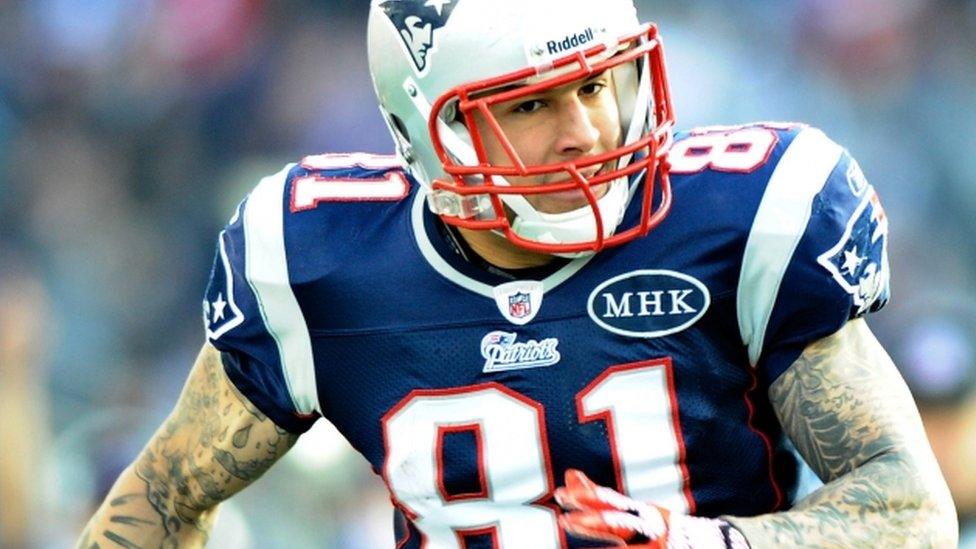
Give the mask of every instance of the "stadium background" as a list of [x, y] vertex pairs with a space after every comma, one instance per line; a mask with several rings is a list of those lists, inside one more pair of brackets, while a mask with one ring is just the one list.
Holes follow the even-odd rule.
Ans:
[[[387, 132], [378, 115], [365, 62], [365, 2], [348, 0], [31, 0], [0, 3], [0, 509], [1, 547], [68, 547], [118, 471], [128, 463], [171, 407], [203, 338], [199, 309], [217, 231], [258, 178], [309, 152], [392, 151]], [[893, 303], [871, 322], [912, 385], [962, 513], [976, 514], [976, 410], [976, 238], [976, 0], [698, 0], [678, 2], [638, 1], [643, 18], [659, 21], [665, 38], [680, 127], [762, 120], [802, 120], [821, 127], [852, 151], [883, 196], [892, 225]], [[212, 546], [358, 548], [392, 546], [388, 501], [360, 456], [349, 453], [323, 421], [277, 468], [226, 506]]]

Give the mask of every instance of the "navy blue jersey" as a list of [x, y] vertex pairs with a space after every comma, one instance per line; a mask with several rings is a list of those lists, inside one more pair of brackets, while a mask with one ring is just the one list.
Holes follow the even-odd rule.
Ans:
[[[505, 547], [581, 546], [558, 531], [552, 495], [567, 468], [581, 469], [597, 482], [683, 513], [748, 516], [788, 508], [795, 494], [798, 467], [772, 411], [765, 391], [811, 342], [837, 331], [845, 322], [882, 306], [887, 299], [886, 218], [873, 188], [868, 185], [854, 160], [820, 131], [802, 126], [763, 124], [731, 128], [711, 128], [678, 135], [671, 155], [674, 200], [671, 214], [649, 236], [590, 257], [571, 260], [537, 280], [519, 280], [466, 262], [451, 245], [441, 224], [426, 206], [423, 190], [390, 158], [362, 155], [314, 156], [261, 181], [220, 235], [216, 260], [204, 304], [208, 338], [223, 353], [226, 372], [242, 393], [283, 428], [302, 433], [321, 415], [331, 421], [384, 478], [397, 510], [397, 534], [402, 547], [457, 547], [490, 544]], [[634, 203], [623, 224], [632, 223], [640, 206]]]

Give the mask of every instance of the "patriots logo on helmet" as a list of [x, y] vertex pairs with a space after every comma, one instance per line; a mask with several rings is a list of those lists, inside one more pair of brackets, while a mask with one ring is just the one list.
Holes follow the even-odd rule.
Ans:
[[379, 5], [396, 27], [403, 42], [410, 54], [418, 73], [423, 73], [429, 65], [429, 56], [435, 48], [435, 35], [436, 31], [446, 25], [454, 9], [461, 0], [389, 0]]

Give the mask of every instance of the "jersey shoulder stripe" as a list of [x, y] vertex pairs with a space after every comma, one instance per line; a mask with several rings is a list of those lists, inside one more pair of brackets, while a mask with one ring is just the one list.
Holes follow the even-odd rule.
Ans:
[[842, 156], [844, 150], [817, 128], [805, 128], [795, 137], [781, 157], [768, 182], [748, 236], [740, 273], [737, 295], [737, 315], [741, 338], [748, 349], [750, 363], [756, 366], [763, 348], [767, 328], [784, 276], [810, 220], [814, 198], [821, 192]]
[[290, 165], [280, 172], [263, 179], [247, 199], [243, 213], [244, 240], [247, 251], [245, 262], [246, 278], [255, 296], [267, 330], [276, 343], [285, 380], [297, 412], [304, 414], [320, 412], [317, 394], [314, 363], [309, 332], [290, 283], [284, 237], [284, 197], [289, 176], [295, 165]]

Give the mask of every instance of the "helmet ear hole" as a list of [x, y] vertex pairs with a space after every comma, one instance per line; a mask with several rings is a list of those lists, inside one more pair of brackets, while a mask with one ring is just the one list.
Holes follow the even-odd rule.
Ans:
[[397, 134], [399, 139], [407, 143], [411, 142], [409, 131], [401, 118], [394, 114], [388, 113], [390, 119], [393, 127]]
[[388, 121], [388, 126], [394, 138], [397, 150], [406, 163], [412, 166], [415, 160], [413, 145], [406, 125], [400, 117], [392, 113], [387, 112], [383, 109]]

